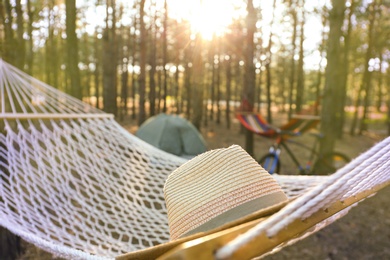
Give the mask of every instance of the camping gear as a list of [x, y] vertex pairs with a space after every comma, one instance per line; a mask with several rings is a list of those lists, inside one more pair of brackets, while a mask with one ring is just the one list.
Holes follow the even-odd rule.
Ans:
[[190, 158], [207, 151], [207, 146], [205, 141], [197, 129], [187, 120], [177, 115], [170, 115], [163, 113], [152, 117], [145, 121], [140, 127], [136, 133], [136, 136], [150, 144], [162, 150], [175, 155]]
[[[344, 214], [355, 204], [373, 194], [390, 183], [390, 138], [383, 140], [331, 176], [293, 176], [273, 175], [289, 198], [300, 196], [278, 212], [269, 212], [267, 220], [256, 220], [212, 234], [204, 232], [170, 241], [163, 190], [167, 175], [187, 161], [182, 158], [167, 153], [155, 148], [129, 133], [118, 124], [111, 115], [103, 112], [31, 77], [0, 59], [0, 225], [29, 242], [59, 257], [70, 259], [129, 259], [133, 258], [155, 259], [165, 253], [172, 254], [187, 252], [196, 246], [194, 257], [199, 257], [199, 250], [214, 257], [236, 255], [242, 259], [275, 251], [281, 244], [285, 245], [302, 238], [303, 231], [310, 230], [314, 232], [331, 223]], [[243, 161], [242, 170], [247, 165]]]
[[280, 127], [276, 127], [267, 122], [262, 116], [261, 114], [255, 113], [245, 113], [241, 112], [236, 114], [236, 117], [243, 126], [250, 131], [258, 135], [269, 138], [273, 138], [280, 137], [285, 134], [284, 138], [288, 138], [294, 136], [300, 135], [317, 126], [321, 119], [317, 116], [305, 115], [295, 115], [286, 123]]

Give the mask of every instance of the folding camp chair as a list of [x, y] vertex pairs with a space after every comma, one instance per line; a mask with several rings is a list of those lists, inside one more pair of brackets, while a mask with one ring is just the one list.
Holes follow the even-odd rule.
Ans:
[[316, 127], [320, 121], [320, 119], [318, 116], [304, 115], [295, 115], [286, 123], [280, 127], [276, 127], [268, 123], [260, 114], [256, 113], [237, 113], [236, 116], [239, 121], [245, 128], [254, 133], [261, 136], [269, 138], [273, 138], [277, 137], [281, 135], [290, 136], [300, 135]]

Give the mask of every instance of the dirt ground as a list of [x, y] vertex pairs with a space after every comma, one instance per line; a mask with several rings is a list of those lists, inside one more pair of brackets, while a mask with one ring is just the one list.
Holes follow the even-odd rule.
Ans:
[[[351, 210], [348, 215], [313, 235], [289, 247], [284, 248], [279, 252], [264, 259], [270, 260], [315, 259], [333, 260], [356, 259], [390, 259], [390, 211], [388, 207], [390, 200], [390, 186], [379, 192], [376, 196], [367, 199]], [[207, 143], [209, 149], [227, 147], [233, 144], [244, 146], [244, 136], [241, 132], [239, 122], [233, 119], [230, 129], [227, 129], [226, 124], [219, 125], [214, 122], [209, 122], [208, 125], [202, 128], [201, 132]], [[362, 135], [354, 136], [344, 135], [343, 139], [339, 141], [336, 146], [336, 150], [343, 152], [352, 158], [367, 150], [377, 142], [385, 138], [385, 133], [378, 131], [372, 131]], [[273, 141], [255, 135], [255, 157], [257, 158], [261, 155], [266, 153]], [[27, 252], [19, 259], [52, 259], [50, 255], [29, 245], [25, 245]], [[282, 152], [282, 163], [281, 174], [297, 174], [297, 173], [291, 162]], [[133, 134], [136, 130], [135, 122], [127, 121], [124, 125]], [[312, 141], [309, 137], [299, 137], [297, 140], [311, 145]], [[294, 148], [294, 152], [303, 157], [305, 156], [304, 151]], [[284, 119], [280, 118], [273, 124], [277, 125], [281, 123]]]

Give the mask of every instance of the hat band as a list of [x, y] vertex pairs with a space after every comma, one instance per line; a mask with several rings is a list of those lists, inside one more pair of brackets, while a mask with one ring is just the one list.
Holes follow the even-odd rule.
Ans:
[[213, 229], [219, 227], [224, 224], [238, 219], [247, 215], [274, 205], [287, 200], [286, 194], [282, 191], [279, 191], [274, 193], [268, 194], [263, 196], [244, 203], [238, 206], [228, 210], [222, 213], [206, 222], [191, 230], [179, 236], [179, 238], [202, 232], [208, 231]]

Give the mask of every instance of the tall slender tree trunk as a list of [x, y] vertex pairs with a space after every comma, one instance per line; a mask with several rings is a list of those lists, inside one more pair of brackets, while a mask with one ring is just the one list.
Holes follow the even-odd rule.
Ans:
[[320, 47], [320, 51], [321, 57], [319, 62], [318, 65], [317, 77], [315, 85], [315, 100], [316, 104], [314, 110], [315, 108], [315, 115], [319, 115], [320, 111], [319, 110], [319, 105], [321, 101], [321, 88], [323, 75], [322, 70], [322, 64], [324, 57], [323, 53], [326, 45], [326, 41], [325, 37], [326, 33], [326, 26], [327, 20], [326, 15], [324, 12], [322, 15], [322, 27], [323, 25], [322, 33], [322, 37], [321, 35], [322, 41]]
[[156, 113], [156, 83], [155, 79], [156, 69], [156, 63], [157, 57], [156, 53], [157, 35], [157, 31], [156, 24], [157, 16], [158, 15], [154, 14], [154, 21], [151, 26], [150, 31], [150, 39], [151, 45], [150, 43], [149, 60], [150, 67], [149, 74], [149, 100], [150, 108], [149, 106], [150, 116], [154, 116]]
[[303, 7], [304, 3], [302, 2], [299, 4], [301, 5], [302, 15], [300, 27], [300, 35], [299, 54], [298, 67], [297, 84], [296, 99], [295, 97], [296, 103], [296, 107], [295, 111], [298, 113], [301, 112], [303, 104], [304, 98], [304, 92], [305, 94], [304, 87], [304, 50], [303, 45], [305, 37], [304, 36], [305, 14], [304, 8]]
[[94, 53], [95, 61], [94, 80], [95, 93], [96, 103], [96, 108], [100, 108], [100, 82], [101, 82], [100, 78], [101, 72], [100, 74], [101, 66], [101, 54], [100, 41], [98, 37], [97, 28], [96, 26], [96, 29], [94, 39]]
[[128, 59], [126, 58], [123, 63], [122, 65], [121, 82], [121, 99], [122, 107], [121, 116], [122, 120], [127, 114], [128, 104], [128, 68]]
[[28, 46], [26, 49], [26, 63], [27, 67], [26, 70], [27, 74], [32, 75], [33, 75], [33, 60], [34, 56], [33, 47], [33, 29], [34, 13], [33, 9], [31, 5], [31, 0], [27, 0], [27, 7], [28, 21], [27, 28], [28, 42]]
[[193, 54], [193, 69], [192, 86], [193, 84], [192, 93], [192, 99], [193, 97], [192, 106], [192, 112], [191, 121], [194, 126], [200, 131], [201, 126], [203, 111], [203, 62], [201, 53], [202, 47], [202, 39], [200, 33], [198, 32], [195, 37], [195, 42]]
[[379, 61], [378, 76], [377, 93], [376, 108], [379, 113], [381, 110], [383, 99], [384, 92], [383, 89], [383, 72], [382, 74], [383, 66], [383, 58], [384, 54], [381, 52], [383, 52], [383, 48], [381, 45], [379, 52], [378, 50], [379, 56]]
[[[256, 30], [256, 24], [257, 18], [256, 11], [253, 5], [253, 0], [247, 0], [247, 14], [246, 23], [247, 33], [246, 38], [245, 61], [244, 89], [243, 98], [247, 100], [252, 108], [254, 103], [255, 81], [255, 67], [253, 61], [254, 53], [255, 49], [254, 38], [254, 34]], [[254, 155], [253, 138], [253, 132], [246, 129], [245, 132], [245, 148], [248, 153], [253, 156]]]
[[14, 31], [12, 27], [13, 22], [12, 7], [10, 1], [11, 0], [5, 0], [3, 6], [3, 1], [0, 2], [0, 6], [1, 8], [0, 12], [2, 23], [4, 26], [4, 46], [2, 46], [2, 55], [3, 59], [9, 62], [14, 63], [15, 59], [15, 52], [13, 46], [15, 46], [14, 33]]
[[218, 60], [216, 71], [216, 104], [217, 112], [216, 123], [219, 124], [220, 124], [221, 120], [221, 108], [220, 104], [221, 98], [221, 62], [220, 58], [221, 52], [221, 38], [218, 38], [217, 43], [217, 62]]
[[175, 90], [176, 96], [176, 114], [180, 114], [182, 110], [182, 101], [180, 87], [179, 79], [180, 77], [180, 71], [179, 66], [180, 68], [180, 62], [179, 47], [177, 47], [175, 61], [176, 68], [175, 75], [175, 84], [176, 92]]
[[321, 130], [325, 137], [321, 140], [320, 149], [320, 153], [324, 155], [333, 151], [335, 143], [336, 135], [337, 131], [336, 131], [334, 122], [338, 119], [339, 115], [336, 114], [335, 108], [340, 99], [339, 98], [340, 94], [338, 90], [340, 86], [342, 78], [340, 66], [340, 55], [341, 53], [340, 38], [342, 34], [342, 27], [344, 19], [345, 0], [332, 0], [332, 8], [329, 15], [329, 33], [327, 53], [327, 62], [324, 93], [323, 104], [321, 114]]
[[66, 55], [67, 59], [67, 72], [70, 79], [70, 90], [72, 95], [78, 99], [82, 99], [82, 93], [80, 83], [80, 73], [78, 65], [79, 64], [78, 45], [78, 40], [76, 34], [76, 5], [75, 0], [65, 0], [66, 8], [66, 41], [67, 51]]
[[145, 11], [144, 13], [145, 0], [141, 0], [140, 3], [140, 14], [139, 18], [140, 32], [140, 46], [139, 44], [140, 52], [140, 73], [138, 81], [139, 81], [139, 110], [138, 125], [141, 125], [146, 119], [145, 105], [146, 89], [146, 61], [147, 57], [146, 56], [146, 46], [147, 38], [145, 25], [144, 20]]
[[16, 31], [17, 35], [17, 39], [16, 44], [17, 42], [17, 48], [16, 48], [18, 53], [16, 57], [16, 64], [15, 62], [16, 67], [20, 68], [20, 69], [24, 70], [25, 60], [25, 41], [23, 36], [25, 31], [24, 28], [23, 15], [21, 3], [21, 0], [16, 0], [15, 3], [16, 21], [17, 25], [17, 29]]
[[267, 52], [268, 59], [267, 59], [265, 67], [266, 69], [266, 78], [267, 98], [267, 121], [272, 124], [272, 115], [271, 108], [272, 104], [271, 89], [272, 80], [271, 75], [272, 52], [272, 46], [273, 40], [272, 42], [273, 32], [273, 26], [275, 18], [276, 0], [274, 0], [273, 5], [272, 18], [271, 22], [270, 27], [271, 28], [270, 33], [268, 45]]
[[337, 136], [338, 138], [342, 138], [345, 120], [345, 111], [346, 99], [348, 79], [349, 69], [349, 58], [350, 46], [351, 42], [350, 41], [352, 29], [352, 17], [355, 10], [356, 0], [351, 0], [351, 5], [349, 6], [349, 10], [347, 22], [348, 22], [347, 32], [344, 37], [343, 59], [342, 62], [342, 81], [341, 88], [340, 92], [342, 93], [341, 102], [340, 106], [338, 108], [338, 113], [340, 113], [340, 120], [335, 122], [336, 126]]
[[214, 33], [213, 38], [211, 44], [211, 48], [209, 57], [209, 61], [211, 65], [211, 71], [210, 90], [210, 100], [211, 104], [210, 115], [210, 120], [214, 120], [214, 114], [215, 94], [215, 85], [216, 71], [215, 56], [216, 50], [215, 52], [216, 46], [215, 48], [216, 42], [216, 38]]
[[163, 29], [163, 112], [166, 113], [167, 111], [167, 105], [168, 85], [167, 87], [168, 82], [166, 81], [168, 81], [167, 77], [168, 77], [167, 71], [168, 57], [168, 52], [167, 47], [168, 49], [167, 43], [168, 17], [167, 0], [165, 0], [164, 5], [165, 9], [164, 7], [165, 14], [164, 12]]
[[225, 58], [226, 74], [226, 119], [227, 129], [230, 129], [230, 113], [231, 107], [230, 109], [231, 93], [231, 88], [232, 76], [232, 72], [231, 63], [232, 55], [228, 55], [227, 58], [226, 60]]
[[372, 89], [371, 84], [372, 73], [369, 69], [369, 62], [373, 56], [374, 42], [374, 31], [377, 13], [377, 0], [373, 0], [369, 7], [369, 17], [368, 40], [368, 45], [366, 53], [365, 62], [365, 69], [362, 82], [363, 86], [363, 90], [365, 94], [363, 102], [363, 114], [360, 122], [359, 133], [360, 134], [367, 129], [367, 124], [366, 120], [368, 116], [369, 103], [370, 91]]
[[[116, 27], [115, 0], [109, 0], [107, 4], [106, 19], [106, 27], [103, 34], [103, 107], [106, 112], [111, 113], [117, 116], [117, 97], [118, 93], [117, 88], [117, 52]], [[109, 7], [113, 11], [109, 13]]]
[[[135, 67], [137, 59], [136, 52], [137, 54], [137, 37], [135, 33], [136, 32], [132, 33], [132, 63], [131, 82], [131, 98], [132, 102], [131, 107], [131, 117], [134, 121], [136, 118], [136, 101], [137, 83], [137, 79], [135, 71]], [[134, 29], [135, 32], [137, 25], [136, 23], [137, 19], [133, 19], [135, 20]]]
[[[390, 135], [390, 95], [387, 95], [387, 133], [389, 137]], [[387, 71], [387, 93], [390, 93], [390, 68], [388, 68]]]
[[190, 60], [190, 56], [191, 50], [189, 46], [187, 46], [184, 51], [185, 71], [184, 78], [186, 93], [186, 102], [187, 100], [186, 107], [186, 117], [189, 118], [191, 117], [192, 97], [192, 95], [191, 74], [192, 70], [189, 65]]
[[297, 26], [297, 14], [291, 3], [290, 4], [291, 13], [293, 20], [293, 31], [292, 40], [291, 61], [291, 68], [289, 80], [289, 101], [288, 118], [291, 119], [293, 111], [293, 105], [294, 101], [293, 99], [295, 88], [295, 54], [296, 46]]

